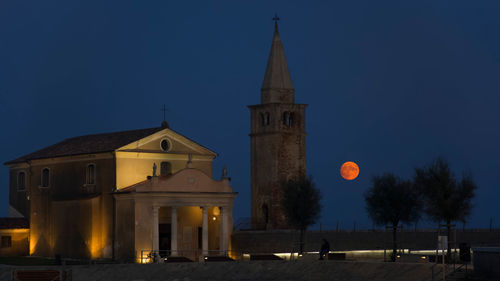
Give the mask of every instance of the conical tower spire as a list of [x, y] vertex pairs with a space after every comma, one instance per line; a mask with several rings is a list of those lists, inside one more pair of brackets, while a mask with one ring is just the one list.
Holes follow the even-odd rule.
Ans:
[[280, 37], [278, 29], [278, 19], [277, 14], [273, 19], [275, 22], [275, 27], [271, 49], [267, 64], [265, 75], [261, 91], [261, 104], [270, 103], [294, 103], [294, 91], [286, 60], [284, 49]]

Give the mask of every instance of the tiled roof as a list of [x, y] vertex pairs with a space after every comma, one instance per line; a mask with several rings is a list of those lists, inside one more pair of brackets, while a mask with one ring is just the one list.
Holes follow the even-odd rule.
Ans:
[[10, 164], [24, 162], [29, 160], [67, 156], [85, 154], [108, 152], [114, 151], [120, 147], [138, 140], [164, 129], [164, 127], [153, 128], [109, 133], [80, 136], [67, 139], [63, 141], [13, 160], [7, 162], [4, 164]]
[[23, 218], [19, 218], [3, 217], [4, 218], [0, 218], [0, 229], [14, 229], [29, 228], [29, 223], [27, 219]]

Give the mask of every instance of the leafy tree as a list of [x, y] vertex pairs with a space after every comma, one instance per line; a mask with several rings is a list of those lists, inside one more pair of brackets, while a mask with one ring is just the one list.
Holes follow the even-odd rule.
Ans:
[[299, 253], [303, 253], [303, 249], [304, 241], [303, 243], [304, 234], [308, 226], [313, 225], [319, 218], [322, 207], [320, 203], [321, 197], [320, 191], [316, 188], [313, 180], [311, 176], [290, 180], [283, 184], [283, 195], [281, 203], [285, 216], [287, 219], [287, 223], [300, 231], [300, 246]]
[[[432, 220], [439, 223], [444, 221], [447, 226], [448, 237], [450, 237], [451, 231], [451, 222], [458, 221], [464, 221], [469, 216], [472, 209], [472, 200], [477, 187], [470, 174], [464, 174], [461, 180], [457, 181], [454, 175], [451, 171], [448, 162], [442, 158], [438, 158], [427, 166], [422, 168], [416, 168], [415, 173], [415, 183], [424, 196], [424, 210], [428, 217]], [[449, 260], [451, 254], [450, 243], [448, 245], [447, 256]]]
[[364, 195], [366, 204], [366, 210], [376, 225], [391, 225], [393, 232], [393, 252], [390, 260], [395, 261], [397, 246], [397, 228], [400, 223], [405, 223], [416, 222], [420, 217], [421, 199], [414, 185], [409, 181], [404, 181], [390, 173], [379, 176], [375, 176], [372, 180], [372, 187], [366, 191]]

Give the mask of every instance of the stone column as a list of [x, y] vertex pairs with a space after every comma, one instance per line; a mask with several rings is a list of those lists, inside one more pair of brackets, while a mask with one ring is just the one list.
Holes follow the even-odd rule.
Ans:
[[202, 255], [207, 257], [208, 253], [208, 207], [204, 206], [202, 208]]
[[159, 207], [157, 206], [153, 206], [153, 243], [152, 247], [154, 252], [156, 256], [156, 261], [159, 262], [159, 222], [158, 215]]
[[172, 256], [176, 256], [178, 255], [177, 250], [177, 240], [178, 242], [177, 235], [177, 208], [176, 206], [172, 206], [171, 209], [171, 254]]

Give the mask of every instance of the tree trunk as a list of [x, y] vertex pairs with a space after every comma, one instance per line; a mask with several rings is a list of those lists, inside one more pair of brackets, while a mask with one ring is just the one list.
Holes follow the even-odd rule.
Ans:
[[397, 225], [393, 225], [393, 252], [391, 256], [391, 261], [394, 262], [395, 262], [397, 253]]
[[303, 247], [304, 241], [303, 243], [305, 229], [301, 228], [300, 231], [300, 235], [299, 250], [299, 254], [302, 254], [303, 252]]
[[447, 247], [446, 262], [449, 263], [451, 262], [451, 231], [450, 220], [447, 220], [447, 233], [448, 237], [447, 240], [448, 242]]

